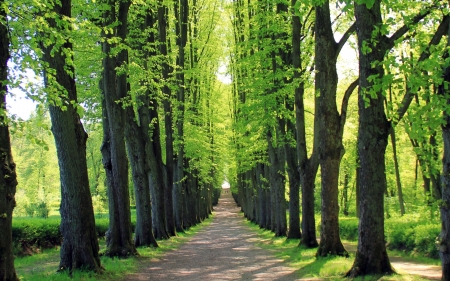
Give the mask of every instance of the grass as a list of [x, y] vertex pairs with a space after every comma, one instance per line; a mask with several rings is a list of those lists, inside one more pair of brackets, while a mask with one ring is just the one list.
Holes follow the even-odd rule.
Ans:
[[[183, 233], [178, 233], [176, 237], [172, 237], [167, 240], [158, 240], [159, 248], [149, 247], [144, 247], [138, 248], [139, 256], [125, 259], [101, 257], [101, 262], [105, 269], [104, 274], [97, 274], [90, 272], [86, 272], [78, 271], [74, 272], [72, 278], [66, 273], [56, 273], [59, 263], [59, 248], [47, 249], [40, 253], [32, 256], [15, 259], [15, 267], [20, 280], [31, 281], [49, 280], [52, 281], [71, 281], [75, 280], [92, 281], [115, 280], [119, 280], [123, 279], [125, 275], [137, 271], [152, 259], [158, 259], [162, 257], [164, 253], [178, 248], [184, 243], [206, 226], [212, 222], [213, 215], [200, 224], [191, 228]], [[106, 246], [104, 238], [99, 240], [101, 252]]]
[[[283, 260], [291, 267], [297, 269], [296, 274], [299, 278], [305, 279], [316, 278], [326, 280], [342, 280], [346, 272], [352, 267], [355, 256], [351, 252], [349, 258], [339, 257], [334, 257], [316, 258], [315, 256], [317, 249], [309, 249], [298, 246], [300, 241], [299, 239], [290, 239], [288, 240], [284, 237], [274, 237], [273, 232], [261, 229], [256, 224], [246, 221], [247, 225], [258, 234], [259, 239], [258, 246], [270, 251], [278, 258]], [[368, 276], [351, 279], [357, 281], [362, 280], [366, 281], [377, 280], [416, 281], [428, 279], [426, 279], [411, 275], [392, 275], [390, 276]], [[419, 259], [409, 256], [404, 258], [421, 263], [433, 264], [436, 265], [436, 260], [422, 257]], [[404, 257], [405, 253], [388, 251], [390, 256], [395, 256], [399, 255]], [[352, 245], [356, 247], [356, 242], [352, 241], [342, 241], [346, 244]]]

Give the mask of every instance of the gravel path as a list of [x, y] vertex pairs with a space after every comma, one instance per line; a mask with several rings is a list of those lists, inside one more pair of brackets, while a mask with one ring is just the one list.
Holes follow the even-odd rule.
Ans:
[[[219, 205], [215, 207], [215, 217], [212, 223], [203, 229], [190, 240], [175, 251], [168, 252], [160, 259], [151, 261], [147, 267], [143, 268], [137, 273], [126, 276], [124, 280], [257, 280], [298, 280], [295, 273], [298, 269], [288, 267], [286, 263], [279, 259], [275, 258], [273, 254], [268, 251], [256, 246], [257, 234], [251, 231], [243, 222], [243, 218], [238, 215], [239, 211], [230, 194], [222, 194]], [[430, 279], [440, 279], [440, 267], [426, 266], [409, 263], [399, 260], [394, 260], [393, 265], [399, 273], [417, 274]]]

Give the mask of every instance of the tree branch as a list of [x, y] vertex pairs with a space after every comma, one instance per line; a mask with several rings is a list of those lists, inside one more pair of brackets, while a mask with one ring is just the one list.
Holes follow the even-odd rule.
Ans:
[[345, 44], [352, 33], [356, 31], [356, 22], [354, 22], [347, 30], [342, 37], [338, 43], [337, 42], [336, 49], [336, 57], [338, 56], [341, 50]]
[[345, 92], [344, 95], [342, 102], [341, 108], [340, 123], [339, 134], [342, 139], [345, 124], [347, 116], [347, 111], [349, 99], [357, 86], [359, 85], [359, 77], [358, 77], [351, 83]]
[[[443, 19], [435, 33], [432, 38], [428, 44], [427, 48], [422, 52], [417, 62], [421, 62], [429, 58], [431, 54], [430, 51], [431, 46], [438, 45], [441, 40], [443, 36], [447, 34], [449, 26], [450, 17], [447, 14]], [[405, 95], [404, 95], [400, 106], [397, 111], [397, 118], [393, 120], [392, 126], [396, 126], [401, 120], [404, 116], [412, 101], [416, 93], [414, 93], [407, 87]]]

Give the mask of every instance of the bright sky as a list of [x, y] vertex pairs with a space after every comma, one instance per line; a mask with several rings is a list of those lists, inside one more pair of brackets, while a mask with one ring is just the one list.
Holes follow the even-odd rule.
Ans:
[[30, 99], [26, 97], [25, 93], [20, 90], [16, 88], [11, 89], [9, 94], [6, 98], [7, 110], [10, 115], [16, 115], [24, 120], [29, 119], [30, 115], [36, 108], [36, 103]]

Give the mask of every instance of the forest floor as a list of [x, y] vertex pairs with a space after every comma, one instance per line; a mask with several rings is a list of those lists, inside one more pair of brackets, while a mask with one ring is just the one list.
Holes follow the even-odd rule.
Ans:
[[[142, 261], [139, 272], [125, 276], [124, 280], [262, 280], [321, 280], [317, 278], [302, 278], [299, 268], [290, 267], [288, 263], [276, 257], [272, 251], [258, 247], [258, 234], [249, 228], [230, 194], [223, 193], [218, 205], [215, 209], [214, 221], [178, 249], [167, 253], [162, 258]], [[415, 275], [432, 280], [439, 280], [441, 276], [441, 268], [437, 266], [420, 264], [408, 261], [398, 257], [390, 257], [393, 267], [400, 273]], [[346, 246], [349, 252], [356, 251], [356, 247], [350, 244]]]

